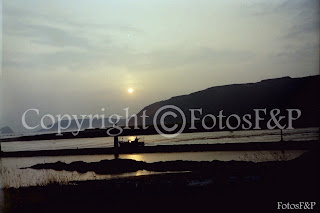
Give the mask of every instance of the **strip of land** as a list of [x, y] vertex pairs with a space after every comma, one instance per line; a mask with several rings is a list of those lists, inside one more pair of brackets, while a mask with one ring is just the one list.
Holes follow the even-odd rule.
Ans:
[[195, 144], [173, 145], [164, 145], [150, 146], [127, 148], [97, 148], [75, 149], [53, 150], [28, 151], [6, 152], [1, 152], [1, 157], [19, 157], [42, 156], [54, 156], [77, 155], [88, 155], [111, 154], [119, 154], [142, 153], [162, 153], [185, 152], [193, 152], [216, 151], [250, 151], [273, 150], [313, 150], [318, 148], [320, 143], [317, 139], [312, 141], [290, 141], [268, 142], [235, 143], [202, 144]]
[[224, 176], [245, 175], [251, 174], [257, 176], [264, 176], [274, 169], [280, 170], [278, 172], [285, 170], [290, 167], [300, 164], [308, 159], [318, 157], [314, 155], [315, 151], [311, 151], [293, 160], [287, 161], [258, 162], [258, 163], [242, 161], [220, 161], [216, 160], [212, 161], [184, 161], [180, 160], [172, 161], [164, 161], [149, 163], [142, 161], [138, 161], [130, 159], [124, 159], [102, 160], [98, 162], [89, 162], [77, 161], [69, 163], [65, 163], [60, 161], [52, 163], [37, 164], [27, 168], [38, 169], [38, 170], [47, 169], [52, 169], [58, 171], [76, 171], [80, 173], [85, 173], [91, 171], [95, 172], [97, 174], [118, 174], [130, 172], [135, 172], [139, 170], [144, 170], [156, 172], [173, 172], [178, 171], [199, 172], [204, 174], [218, 176], [223, 174]]

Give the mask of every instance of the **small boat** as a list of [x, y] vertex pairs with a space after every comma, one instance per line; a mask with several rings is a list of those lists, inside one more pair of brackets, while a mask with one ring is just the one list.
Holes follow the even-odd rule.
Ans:
[[126, 141], [120, 140], [119, 143], [120, 148], [129, 148], [138, 147], [142, 147], [144, 146], [144, 142], [140, 142], [139, 140], [141, 139], [137, 137], [133, 140], [130, 140]]

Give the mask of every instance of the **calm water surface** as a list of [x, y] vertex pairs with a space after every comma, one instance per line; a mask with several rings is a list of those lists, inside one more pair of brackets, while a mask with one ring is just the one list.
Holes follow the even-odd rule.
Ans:
[[[141, 136], [145, 142], [146, 146], [163, 145], [190, 144], [207, 144], [224, 143], [247, 142], [271, 142], [280, 140], [280, 130], [256, 130], [252, 131], [232, 131], [234, 132], [227, 131], [217, 132], [195, 133], [185, 133], [173, 138], [166, 138], [160, 135], [153, 135]], [[70, 149], [85, 148], [94, 148], [113, 147], [113, 137], [101, 137], [99, 138], [90, 138], [72, 139], [50, 140], [19, 142], [1, 143], [2, 151], [6, 152], [17, 151], [44, 150]], [[317, 140], [319, 137], [319, 128], [307, 128], [305, 129], [284, 130], [284, 140], [291, 140], [295, 141], [308, 140]], [[123, 137], [123, 140], [132, 140], [135, 138], [131, 136], [132, 137]]]

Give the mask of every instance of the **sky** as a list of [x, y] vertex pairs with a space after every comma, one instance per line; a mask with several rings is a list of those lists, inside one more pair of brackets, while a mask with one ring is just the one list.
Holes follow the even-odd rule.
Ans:
[[[129, 107], [130, 114], [138, 113], [142, 108], [155, 102], [168, 99], [174, 96], [187, 94], [215, 86], [238, 83], [257, 82], [261, 80], [286, 76], [299, 77], [319, 74], [319, 0], [231, 0], [227, 1], [199, 0], [165, 0], [159, 1], [139, 0], [85, 0], [52, 1], [44, 0], [2, 0], [2, 71], [0, 75], [0, 127], [9, 126], [18, 133], [25, 130], [21, 125], [21, 116], [27, 109], [36, 108], [40, 110], [40, 116], [27, 118], [34, 122], [38, 122], [42, 115], [49, 113], [54, 115], [61, 114], [101, 114], [101, 108], [105, 108], [106, 116], [116, 113], [124, 116], [124, 108]], [[129, 88], [133, 89], [134, 93], [128, 94]]]

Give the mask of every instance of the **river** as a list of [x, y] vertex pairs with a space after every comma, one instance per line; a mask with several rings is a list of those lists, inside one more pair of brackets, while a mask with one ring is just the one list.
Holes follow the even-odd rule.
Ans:
[[[47, 170], [21, 169], [40, 163], [53, 163], [59, 161], [69, 163], [74, 161], [95, 162], [106, 159], [114, 159], [114, 155], [83, 155], [79, 156], [65, 156], [43, 157], [26, 157], [0, 158], [1, 178], [0, 183], [2, 188], [38, 185], [44, 185], [50, 182], [58, 181], [63, 183], [75, 180], [88, 180], [118, 178], [118, 177], [154, 174], [153, 172], [142, 170], [137, 172], [114, 175], [98, 175], [93, 172], [88, 172], [83, 174], [75, 172]], [[123, 159], [130, 159], [147, 162], [166, 161], [181, 160], [204, 161], [220, 160], [223, 161], [238, 160], [260, 162], [264, 161], [287, 160], [293, 159], [306, 152], [302, 150], [288, 150], [282, 151], [278, 151], [221, 151], [199, 152], [177, 153], [130, 154], [125, 154], [118, 156]], [[183, 144], [204, 144], [225, 143], [248, 142], [271, 142], [280, 140], [280, 130], [257, 130], [255, 131], [248, 131], [192, 133], [184, 133], [175, 138], [171, 139], [158, 135], [141, 136], [147, 146]], [[7, 152], [17, 151], [40, 150], [69, 149], [96, 147], [113, 147], [113, 138], [109, 137], [102, 138], [66, 139], [58, 140], [37, 141], [23, 142], [12, 142], [2, 143], [2, 151]], [[288, 141], [319, 140], [319, 128], [305, 128], [307, 129], [284, 130], [283, 138]], [[135, 137], [124, 137], [123, 140], [130, 140]]]

